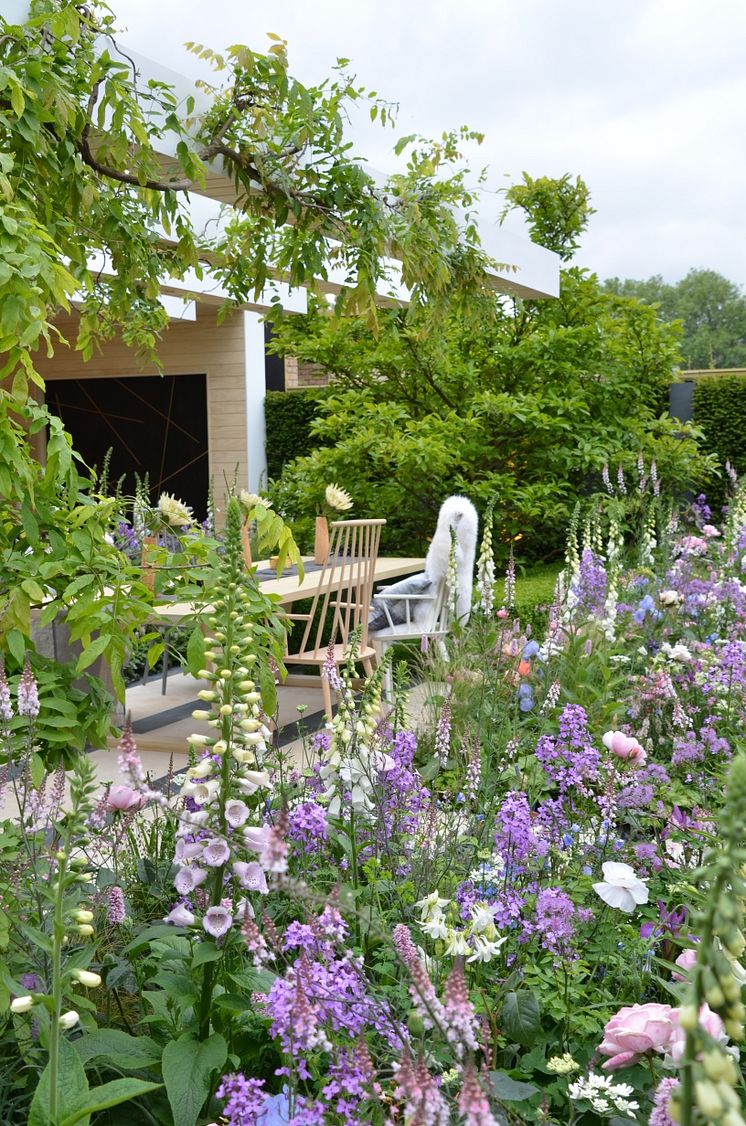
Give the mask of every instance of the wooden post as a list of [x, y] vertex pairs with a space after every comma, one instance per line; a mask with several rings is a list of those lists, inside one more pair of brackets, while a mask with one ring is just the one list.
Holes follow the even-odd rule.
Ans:
[[155, 568], [153, 564], [147, 562], [147, 551], [148, 547], [157, 545], [157, 537], [153, 536], [144, 536], [142, 541], [141, 558], [141, 577], [143, 584], [152, 591], [154, 590]]

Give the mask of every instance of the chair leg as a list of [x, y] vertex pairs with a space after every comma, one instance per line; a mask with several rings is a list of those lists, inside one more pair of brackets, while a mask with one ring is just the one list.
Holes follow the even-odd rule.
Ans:
[[362, 660], [363, 669], [367, 677], [369, 677], [373, 675], [374, 668], [372, 658], [367, 658]]
[[322, 674], [321, 677], [322, 692], [324, 701], [324, 705], [327, 717], [330, 723], [332, 721], [333, 717], [331, 689], [329, 682]]
[[169, 667], [169, 646], [170, 630], [166, 630], [164, 636], [163, 666], [161, 695], [166, 695], [167, 691], [167, 682]]

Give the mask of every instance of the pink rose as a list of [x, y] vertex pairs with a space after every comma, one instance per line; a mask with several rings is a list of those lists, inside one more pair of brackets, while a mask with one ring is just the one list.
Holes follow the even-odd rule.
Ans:
[[688, 973], [697, 960], [697, 951], [692, 948], [683, 951], [675, 960], [675, 964], [680, 967], [683, 973], [672, 971], [672, 979], [680, 981], [684, 981], [688, 980]]
[[109, 811], [126, 811], [135, 810], [141, 808], [144, 803], [144, 796], [124, 784], [114, 784], [109, 789], [106, 799], [105, 808]]
[[627, 735], [620, 731], [609, 731], [604, 734], [602, 739], [604, 746], [619, 758], [642, 766], [646, 760], [646, 752], [635, 738]]
[[[728, 1038], [721, 1018], [704, 1003], [699, 1011], [698, 1023], [712, 1038], [724, 1045]], [[678, 1025], [679, 1009], [672, 1009], [672, 1016], [674, 1026], [671, 1041], [668, 1047], [668, 1052], [675, 1067], [679, 1067], [685, 1048], [686, 1033]]]
[[623, 1008], [609, 1020], [604, 1029], [604, 1038], [598, 1049], [600, 1053], [610, 1057], [602, 1066], [604, 1070], [612, 1070], [635, 1064], [643, 1054], [651, 1051], [664, 1052], [669, 1048], [675, 1029], [672, 1007], [657, 1002]]

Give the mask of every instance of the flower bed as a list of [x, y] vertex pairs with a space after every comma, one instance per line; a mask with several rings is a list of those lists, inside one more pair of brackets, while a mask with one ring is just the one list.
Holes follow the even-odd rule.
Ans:
[[84, 756], [78, 761], [65, 814], [63, 774], [46, 779], [32, 743], [40, 707], [29, 672], [14, 699], [0, 681], [0, 716], [22, 819], [3, 826], [0, 875], [0, 1120], [73, 1125], [77, 1121], [195, 1124], [512, 1123], [743, 1123], [738, 1051], [743, 1035], [743, 827], [746, 822], [746, 759], [740, 746], [746, 698], [745, 494], [737, 488], [721, 529], [699, 503], [690, 522], [664, 509], [641, 472], [638, 534], [623, 536], [626, 494], [609, 484], [608, 501], [576, 520], [546, 637], [533, 639], [494, 593], [489, 537], [480, 556], [480, 608], [449, 643], [449, 660], [429, 654], [431, 680], [446, 685], [431, 727], [409, 730], [402, 698], [382, 707], [380, 669], [355, 696], [352, 665], [336, 684], [340, 706], [331, 728], [309, 739], [302, 768], [272, 747], [269, 734], [280, 627], [243, 565], [238, 505], [229, 508], [225, 550], [207, 594], [215, 608], [200, 676], [207, 679], [186, 775], [156, 789], [145, 776], [129, 731], [120, 746], [121, 783], [98, 793]]

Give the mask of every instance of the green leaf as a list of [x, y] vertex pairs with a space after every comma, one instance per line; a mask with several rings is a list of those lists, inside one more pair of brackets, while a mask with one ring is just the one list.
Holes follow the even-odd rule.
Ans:
[[59, 1126], [76, 1126], [76, 1124], [88, 1121], [91, 1114], [120, 1104], [160, 1088], [163, 1085], [128, 1077], [111, 1081], [89, 1091], [85, 1099], [76, 1110], [62, 1118]]
[[500, 1016], [506, 1034], [519, 1044], [530, 1045], [540, 1025], [540, 1014], [538, 1002], [534, 994], [530, 990], [509, 991], [505, 997], [501, 1010]]
[[121, 951], [122, 954], [129, 954], [135, 952], [155, 940], [167, 937], [172, 938], [186, 933], [183, 928], [179, 928], [172, 925], [164, 924], [147, 928]]
[[35, 603], [42, 603], [45, 598], [44, 590], [35, 580], [28, 578], [21, 581], [21, 586], [24, 591], [31, 599]]
[[162, 1048], [147, 1036], [132, 1036], [120, 1030], [108, 1028], [103, 1028], [74, 1040], [74, 1046], [82, 1063], [86, 1065], [93, 1061], [106, 1060], [125, 1070], [136, 1070], [160, 1063]]
[[106, 649], [110, 643], [111, 637], [107, 634], [101, 634], [90, 642], [90, 643], [83, 651], [77, 662], [76, 671], [79, 673], [90, 666]]
[[6, 637], [6, 644], [11, 654], [19, 664], [23, 662], [26, 649], [26, 642], [22, 633], [16, 628], [10, 630]]
[[[73, 1113], [82, 1105], [88, 1094], [88, 1083], [82, 1063], [69, 1040], [62, 1036], [59, 1045], [57, 1089], [59, 1118], [62, 1119]], [[30, 1107], [27, 1126], [50, 1126], [49, 1107], [49, 1087], [50, 1079], [48, 1063], [40, 1078]], [[84, 1114], [82, 1118], [75, 1119], [84, 1124], [88, 1121], [88, 1115]]]
[[540, 1091], [537, 1087], [528, 1083], [515, 1080], [503, 1071], [492, 1071], [490, 1075], [496, 1097], [501, 1101], [510, 1102], [519, 1102], [530, 1098]]
[[210, 942], [203, 942], [198, 945], [192, 958], [192, 969], [196, 968], [206, 963], [219, 960], [222, 952], [216, 948], [214, 944]]
[[259, 685], [262, 698], [262, 706], [266, 715], [271, 717], [275, 714], [277, 703], [277, 694], [274, 674], [268, 666], [262, 665], [259, 671]]
[[205, 667], [205, 657], [206, 643], [201, 629], [198, 625], [192, 632], [189, 637], [187, 645], [187, 661], [190, 673], [193, 677], [197, 678], [199, 671]]
[[38, 791], [42, 784], [45, 774], [45, 768], [44, 761], [38, 753], [33, 752], [31, 756], [31, 777], [34, 788]]
[[214, 1033], [207, 1041], [199, 1042], [185, 1036], [166, 1045], [163, 1053], [162, 1064], [163, 1076], [174, 1122], [182, 1126], [195, 1126], [201, 1109], [210, 1093], [212, 1073], [222, 1067], [227, 1057], [227, 1044], [220, 1034]]

